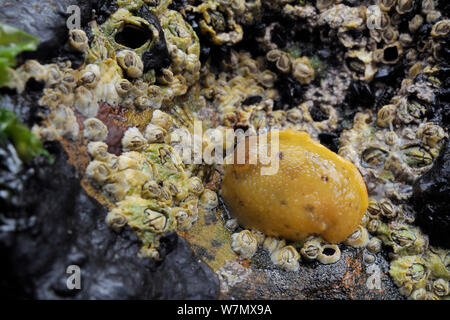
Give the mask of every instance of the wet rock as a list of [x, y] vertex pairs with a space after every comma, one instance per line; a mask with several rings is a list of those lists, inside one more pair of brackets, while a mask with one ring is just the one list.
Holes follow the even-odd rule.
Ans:
[[439, 156], [435, 161], [433, 168], [418, 179], [414, 186], [414, 192], [412, 198], [415, 209], [417, 213], [416, 222], [429, 236], [432, 244], [442, 247], [450, 248], [450, 201], [449, 197], [450, 191], [450, 145], [448, 141], [443, 147]]
[[[185, 241], [174, 234], [168, 234], [162, 241], [162, 255], [166, 255], [163, 262], [157, 263], [150, 259], [142, 259], [136, 256], [142, 244], [129, 228], [117, 233], [108, 228], [104, 220], [108, 211], [87, 195], [80, 185], [77, 173], [67, 162], [67, 157], [58, 142], [45, 145], [55, 158], [55, 165], [50, 165], [42, 158], [35, 159], [31, 167], [20, 170], [14, 166], [4, 166], [8, 163], [2, 160], [0, 171], [0, 180], [6, 178], [10, 191], [17, 199], [13, 202], [10, 197], [1, 198], [0, 231], [0, 254], [2, 261], [0, 268], [0, 297], [51, 299], [207, 299], [216, 298], [218, 293], [218, 279], [211, 269], [194, 255]], [[66, 270], [69, 265], [78, 265], [81, 270], [81, 290], [68, 290], [66, 283], [68, 276]], [[4, 194], [6, 187], [0, 183], [0, 194]], [[20, 187], [14, 189], [14, 184], [10, 181], [19, 183]], [[24, 174], [31, 170], [32, 174]]]

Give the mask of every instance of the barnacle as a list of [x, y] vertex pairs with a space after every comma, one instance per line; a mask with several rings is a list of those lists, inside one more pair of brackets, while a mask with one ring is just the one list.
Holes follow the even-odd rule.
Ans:
[[282, 248], [275, 250], [271, 255], [271, 259], [274, 264], [288, 271], [299, 271], [299, 260], [300, 256], [296, 249], [289, 245]]
[[256, 251], [258, 244], [257, 240], [249, 230], [244, 230], [238, 233], [234, 233], [232, 236], [232, 242], [231, 246], [234, 251], [239, 254], [239, 256], [245, 259], [253, 256]]
[[321, 241], [316, 238], [312, 238], [314, 239], [307, 240], [304, 244], [300, 251], [301, 255], [307, 260], [316, 260], [321, 250]]
[[106, 138], [108, 134], [108, 130], [106, 126], [103, 122], [98, 119], [94, 118], [89, 118], [84, 121], [83, 126], [84, 124], [84, 137], [89, 140], [92, 141], [104, 141]]
[[[279, 131], [279, 151], [277, 156], [279, 161], [279, 171], [274, 175], [260, 176], [261, 163], [256, 166], [248, 164], [235, 164], [226, 168], [222, 189], [222, 195], [232, 214], [236, 216], [242, 225], [259, 230], [270, 236], [281, 236], [293, 240], [303, 239], [310, 234], [316, 233], [321, 235], [328, 241], [335, 242], [345, 240], [355, 229], [359, 223], [367, 207], [368, 200], [364, 183], [359, 174], [351, 164], [312, 140], [306, 133], [289, 130]], [[323, 191], [328, 196], [319, 196]], [[279, 212], [275, 216], [272, 212]]]
[[326, 244], [322, 246], [321, 246], [317, 259], [320, 262], [324, 264], [331, 264], [335, 263], [339, 260], [341, 256], [341, 252], [338, 246], [334, 244]]
[[345, 243], [349, 245], [357, 248], [364, 247], [368, 244], [369, 238], [367, 230], [362, 226], [358, 226], [356, 230], [345, 240]]
[[85, 32], [83, 30], [75, 29], [69, 31], [69, 41], [72, 47], [77, 50], [82, 52], [87, 48], [88, 44], [88, 39]]

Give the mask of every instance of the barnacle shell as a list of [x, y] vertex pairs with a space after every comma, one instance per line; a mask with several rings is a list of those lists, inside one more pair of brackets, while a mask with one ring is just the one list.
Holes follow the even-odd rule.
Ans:
[[121, 142], [122, 142], [122, 146], [124, 151], [140, 150], [141, 149], [147, 144], [147, 141], [141, 133], [136, 127], [132, 127], [127, 130], [124, 135]]
[[231, 245], [233, 250], [242, 258], [246, 259], [252, 257], [256, 251], [258, 244], [257, 240], [252, 233], [248, 230], [244, 230], [238, 233], [234, 233], [232, 236], [232, 243]]
[[351, 246], [358, 248], [365, 247], [369, 241], [367, 229], [362, 226], [358, 226], [356, 230], [345, 240], [345, 243]]
[[396, 9], [396, 11], [400, 14], [404, 14], [410, 12], [413, 8], [414, 4], [414, 0], [397, 0]]
[[94, 118], [89, 118], [84, 121], [83, 126], [84, 124], [84, 137], [89, 140], [92, 141], [105, 141], [108, 134], [108, 130], [106, 126], [103, 122], [98, 119]]
[[301, 255], [307, 260], [311, 261], [317, 259], [321, 249], [321, 242], [318, 238], [314, 238], [305, 242], [303, 246], [300, 251]]
[[288, 271], [299, 271], [299, 262], [300, 256], [296, 249], [292, 246], [289, 245], [282, 248], [275, 250], [271, 255], [271, 259], [274, 264]]
[[381, 10], [386, 11], [390, 11], [395, 5], [397, 1], [398, 0], [379, 0], [379, 6]]
[[318, 261], [324, 264], [331, 264], [335, 263], [339, 260], [341, 256], [341, 252], [338, 246], [334, 244], [326, 244], [321, 247], [318, 255], [317, 258]]
[[78, 29], [74, 29], [69, 31], [69, 42], [72, 47], [78, 51], [83, 52], [87, 48], [88, 44], [88, 39], [84, 31]]
[[97, 160], [92, 160], [89, 164], [86, 169], [86, 170], [85, 174], [87, 179], [98, 185], [103, 185], [110, 176], [111, 171], [106, 164]]
[[142, 76], [143, 72], [143, 64], [141, 59], [134, 51], [128, 50], [121, 50], [117, 55], [116, 57], [119, 64], [124, 70], [129, 77], [134, 78], [138, 78]]
[[127, 218], [123, 211], [119, 208], [114, 208], [114, 209], [110, 211], [107, 215], [106, 220], [107, 225], [111, 228], [116, 231], [118, 231], [127, 224]]
[[302, 58], [297, 58], [292, 64], [292, 68], [294, 77], [302, 84], [307, 84], [311, 82], [314, 78], [315, 76], [315, 72], [308, 58], [306, 57], [300, 57]]
[[447, 20], [442, 20], [438, 22], [436, 22], [433, 26], [430, 34], [434, 37], [443, 37], [447, 35], [449, 33], [450, 29], [450, 20], [446, 19]]

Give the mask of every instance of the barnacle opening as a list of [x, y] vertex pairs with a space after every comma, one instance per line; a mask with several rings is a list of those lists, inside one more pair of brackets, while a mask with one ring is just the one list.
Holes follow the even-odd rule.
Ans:
[[125, 24], [122, 29], [115, 36], [115, 40], [117, 43], [132, 49], [136, 49], [142, 47], [146, 43], [153, 40], [153, 34], [149, 29], [140, 27], [133, 24]]

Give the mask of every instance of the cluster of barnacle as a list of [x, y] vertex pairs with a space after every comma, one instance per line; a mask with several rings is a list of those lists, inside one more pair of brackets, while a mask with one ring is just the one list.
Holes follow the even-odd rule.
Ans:
[[158, 248], [161, 235], [172, 230], [186, 231], [191, 228], [193, 224], [198, 218], [199, 210], [208, 210], [214, 208], [218, 203], [216, 192], [204, 188], [202, 180], [194, 175], [183, 164], [180, 155], [175, 149], [171, 140], [171, 134], [175, 126], [171, 116], [159, 110], [155, 110], [150, 121], [143, 133], [136, 127], [129, 128], [125, 133], [122, 139], [123, 153], [118, 156], [108, 153], [106, 144], [101, 141], [90, 141], [87, 147], [92, 160], [87, 167], [85, 176], [88, 181], [105, 193], [114, 204], [114, 208], [109, 213], [106, 219], [109, 226], [114, 229], [118, 229], [128, 224], [135, 233], [139, 236], [143, 243], [140, 255], [151, 257], [155, 259], [159, 258]]

